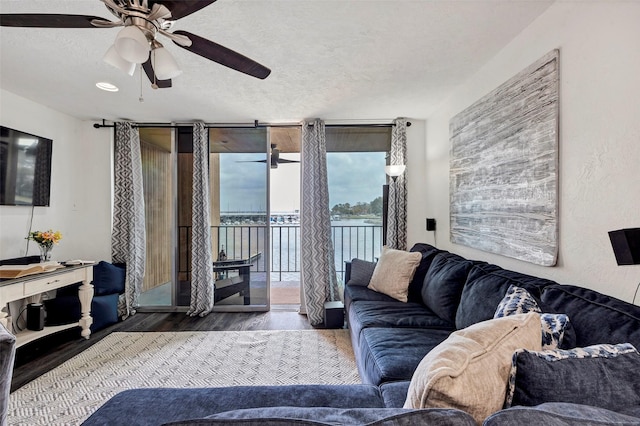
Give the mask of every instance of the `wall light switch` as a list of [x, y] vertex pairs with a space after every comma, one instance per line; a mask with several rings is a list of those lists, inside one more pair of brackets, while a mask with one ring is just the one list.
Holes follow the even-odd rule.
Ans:
[[436, 229], [436, 222], [435, 218], [427, 218], [426, 221], [426, 230], [429, 231], [435, 231]]

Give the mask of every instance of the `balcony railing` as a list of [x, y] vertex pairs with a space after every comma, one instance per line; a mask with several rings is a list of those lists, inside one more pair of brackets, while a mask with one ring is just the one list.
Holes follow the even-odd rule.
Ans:
[[[265, 258], [266, 244], [266, 231], [270, 228], [270, 258], [271, 274], [278, 274], [278, 281], [282, 281], [282, 273], [300, 273], [300, 225], [273, 225], [269, 228], [262, 225], [222, 225], [212, 227], [212, 242], [214, 249], [213, 256], [217, 259], [220, 251], [223, 247], [228, 259], [249, 259], [253, 261], [251, 268], [251, 272], [266, 272]], [[336, 271], [340, 280], [344, 279], [344, 262], [356, 258], [372, 261], [379, 257], [382, 245], [382, 226], [374, 225], [355, 225], [351, 226], [337, 225], [331, 227], [331, 234], [334, 250]], [[181, 226], [179, 230], [180, 251], [179, 266], [179, 273], [190, 275], [191, 263], [191, 226]]]

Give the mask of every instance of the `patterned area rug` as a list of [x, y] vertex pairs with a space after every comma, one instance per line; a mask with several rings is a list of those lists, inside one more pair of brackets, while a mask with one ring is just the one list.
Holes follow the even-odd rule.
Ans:
[[349, 337], [348, 330], [288, 330], [280, 331], [161, 332], [113, 333], [78, 355], [11, 394], [8, 418], [9, 425], [75, 425], [80, 423], [116, 393], [130, 388], [169, 387], [187, 388], [244, 385], [323, 384], [354, 384], [360, 382]]

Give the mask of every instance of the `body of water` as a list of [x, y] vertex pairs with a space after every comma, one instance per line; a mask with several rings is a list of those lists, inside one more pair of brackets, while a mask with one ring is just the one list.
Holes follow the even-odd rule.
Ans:
[[[343, 219], [332, 222], [331, 234], [334, 247], [336, 270], [341, 274], [344, 269], [344, 262], [356, 258], [372, 261], [380, 255], [382, 244], [382, 226], [369, 219]], [[219, 245], [224, 245], [227, 258], [246, 259], [259, 253], [263, 254], [256, 259], [252, 271], [265, 271], [265, 255], [267, 251], [265, 234], [267, 230], [266, 226], [252, 225], [241, 225], [239, 226], [228, 226], [214, 227], [214, 232], [218, 232]], [[271, 251], [271, 272], [299, 272], [301, 260], [300, 255], [300, 225], [276, 225], [272, 224], [270, 245]]]

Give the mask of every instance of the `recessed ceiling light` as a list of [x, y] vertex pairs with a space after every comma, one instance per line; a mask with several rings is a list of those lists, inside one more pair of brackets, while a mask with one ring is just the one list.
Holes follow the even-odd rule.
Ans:
[[107, 82], [98, 82], [95, 86], [102, 90], [111, 92], [115, 92], [119, 91], [119, 88], [112, 84]]

